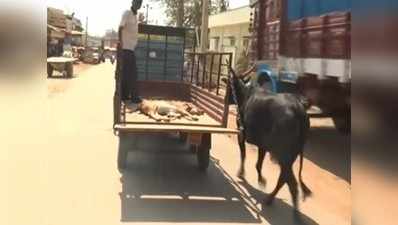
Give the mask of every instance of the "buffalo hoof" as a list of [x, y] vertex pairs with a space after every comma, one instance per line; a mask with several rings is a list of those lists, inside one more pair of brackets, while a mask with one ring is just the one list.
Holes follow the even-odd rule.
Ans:
[[258, 182], [259, 186], [263, 189], [265, 189], [266, 185], [266, 179], [265, 179], [262, 177], [258, 179]]
[[274, 201], [274, 197], [268, 196], [270, 197], [265, 198], [263, 201], [264, 204], [268, 206], [271, 206], [272, 205]]
[[301, 185], [303, 194], [302, 195], [302, 200], [305, 201], [306, 199], [307, 198], [312, 196], [312, 192], [311, 191], [308, 187], [303, 184]]
[[294, 219], [296, 223], [301, 224], [303, 224], [303, 222], [302, 218], [298, 209], [294, 209], [293, 212], [293, 219]]
[[245, 171], [243, 170], [239, 170], [237, 176], [239, 179], [244, 180], [245, 180]]

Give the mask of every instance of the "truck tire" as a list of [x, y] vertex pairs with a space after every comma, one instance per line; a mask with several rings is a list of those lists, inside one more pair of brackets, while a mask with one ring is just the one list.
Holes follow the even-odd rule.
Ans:
[[332, 117], [334, 124], [337, 130], [343, 134], [350, 134], [351, 132], [351, 114], [349, 113], [347, 113], [343, 115], [337, 115]]
[[[179, 136], [179, 140], [182, 142], [180, 143], [187, 144], [188, 138], [188, 133], [182, 132], [180, 132]], [[189, 147], [189, 151], [192, 153], [196, 153], [197, 151], [198, 146], [193, 144], [188, 143]]]
[[118, 170], [121, 171], [125, 170], [127, 166], [127, 158], [128, 152], [124, 150], [119, 148], [118, 153], [118, 160], [117, 162]]
[[[126, 148], [122, 147], [119, 146], [118, 152], [117, 165], [118, 169], [120, 172], [124, 171], [127, 167], [127, 162], [128, 150]], [[123, 134], [121, 132], [119, 135], [119, 139], [121, 139]]]
[[73, 76], [73, 64], [71, 63], [67, 63], [66, 68], [67, 77], [70, 78], [74, 77]]
[[52, 77], [53, 73], [53, 68], [48, 62], [47, 67], [47, 76], [48, 78]]
[[198, 147], [197, 152], [197, 156], [198, 166], [200, 171], [204, 172], [208, 169], [210, 158], [211, 139], [211, 134], [203, 134], [202, 138], [202, 142]]

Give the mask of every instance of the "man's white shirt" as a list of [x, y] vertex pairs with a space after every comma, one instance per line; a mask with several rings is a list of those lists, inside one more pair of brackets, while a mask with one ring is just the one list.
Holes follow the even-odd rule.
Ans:
[[122, 37], [123, 43], [122, 49], [125, 49], [134, 51], [137, 44], [138, 38], [138, 27], [137, 16], [130, 10], [126, 10], [123, 14], [120, 24], [121, 27], [123, 27], [122, 33]]

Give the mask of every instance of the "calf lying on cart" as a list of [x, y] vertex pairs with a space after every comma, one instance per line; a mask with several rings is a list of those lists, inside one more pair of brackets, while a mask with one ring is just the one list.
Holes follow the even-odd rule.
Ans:
[[194, 115], [203, 115], [204, 112], [191, 104], [175, 105], [165, 101], [155, 101], [143, 100], [138, 106], [138, 110], [142, 113], [155, 120], [156, 121], [160, 121], [169, 122], [176, 119], [185, 118], [191, 121], [198, 121], [198, 118]]

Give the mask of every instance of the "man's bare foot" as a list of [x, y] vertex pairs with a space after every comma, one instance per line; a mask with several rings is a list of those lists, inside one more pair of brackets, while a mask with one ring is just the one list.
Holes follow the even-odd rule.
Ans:
[[138, 104], [131, 103], [127, 103], [129, 104], [126, 104], [126, 112], [128, 113], [132, 113], [138, 110]]
[[245, 180], [245, 170], [241, 168], [240, 168], [238, 172], [237, 177], [242, 180]]
[[127, 106], [125, 110], [127, 114], [128, 113], [132, 113], [136, 110], [134, 110]]

